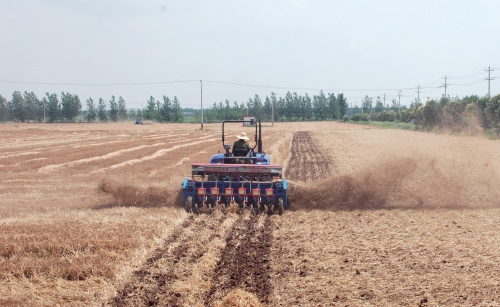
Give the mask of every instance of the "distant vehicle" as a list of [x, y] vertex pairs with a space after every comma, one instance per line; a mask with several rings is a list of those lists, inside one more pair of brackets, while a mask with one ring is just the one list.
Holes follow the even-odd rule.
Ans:
[[135, 124], [141, 124], [142, 125], [143, 124], [141, 120], [142, 119], [137, 118]]

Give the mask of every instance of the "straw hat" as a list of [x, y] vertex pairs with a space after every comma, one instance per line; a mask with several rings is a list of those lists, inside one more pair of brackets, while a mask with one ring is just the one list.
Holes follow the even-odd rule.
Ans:
[[235, 136], [239, 139], [242, 139], [246, 141], [250, 140], [249, 139], [246, 134], [245, 132], [242, 132], [239, 134]]

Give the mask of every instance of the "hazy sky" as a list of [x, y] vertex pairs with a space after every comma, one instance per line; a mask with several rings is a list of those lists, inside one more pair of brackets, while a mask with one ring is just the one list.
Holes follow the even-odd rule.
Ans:
[[[402, 104], [409, 104], [417, 95], [416, 86], [438, 87], [443, 84], [445, 75], [451, 76], [447, 91], [451, 96], [486, 95], [488, 87], [486, 67], [496, 68], [492, 75], [500, 77], [500, 0], [452, 0], [386, 1], [353, 0], [347, 1], [321, 0], [204, 0], [1, 0], [0, 11], [0, 94], [10, 100], [14, 91], [33, 91], [41, 98], [45, 93], [66, 91], [79, 95], [85, 108], [87, 98], [110, 100], [111, 95], [123, 96], [129, 108], [138, 107], [152, 95], [159, 100], [165, 95], [178, 97], [182, 107], [200, 107], [200, 80], [203, 80], [203, 102], [205, 107], [223, 100], [244, 102], [257, 93], [263, 99], [272, 92], [283, 95], [288, 91], [312, 95], [322, 89], [326, 92], [344, 93], [350, 102], [359, 104], [365, 94], [373, 97], [386, 95], [387, 102], [396, 97], [398, 89], [402, 89]], [[444, 92], [444, 88], [426, 88], [420, 95], [424, 101], [428, 96], [439, 98]], [[491, 82], [491, 95], [500, 94], [500, 78]], [[142, 85], [101, 85], [131, 83], [153, 83], [193, 80], [189, 82]], [[208, 81], [267, 86], [263, 87], [241, 86]], [[43, 85], [34, 83], [68, 83], [81, 85]], [[3, 81], [16, 81], [29, 83], [11, 83]]]

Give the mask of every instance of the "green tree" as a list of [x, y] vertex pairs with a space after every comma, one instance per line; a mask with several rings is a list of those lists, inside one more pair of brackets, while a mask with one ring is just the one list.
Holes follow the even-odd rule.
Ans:
[[0, 95], [0, 122], [3, 122], [8, 120], [9, 119], [9, 115], [7, 107], [7, 99]]
[[25, 120], [34, 121], [36, 120], [37, 114], [37, 105], [39, 104], [39, 100], [34, 92], [27, 93], [29, 92], [25, 91], [24, 93], [25, 109], [24, 114], [25, 112]]
[[87, 104], [87, 121], [89, 122], [93, 122], [97, 118], [97, 114], [96, 107], [95, 103], [92, 98], [89, 97], [86, 102]]
[[47, 107], [47, 111], [48, 121], [52, 123], [60, 120], [61, 112], [61, 106], [58, 99], [57, 94], [53, 93], [54, 94], [49, 94], [48, 92], [46, 93], [47, 99], [47, 103], [48, 103]]
[[375, 113], [380, 113], [384, 111], [384, 107], [383, 103], [380, 98], [380, 96], [377, 96], [377, 98], [375, 106]]
[[256, 93], [253, 100], [253, 115], [257, 117], [257, 118], [261, 118], [263, 111], [262, 113], [263, 106], [262, 102], [260, 98]]
[[118, 104], [115, 99], [115, 97], [113, 94], [112, 97], [110, 101], [110, 107], [108, 111], [108, 115], [110, 119], [111, 120], [115, 122], [118, 121], [119, 117], [119, 109]]
[[122, 121], [123, 120], [127, 119], [127, 110], [126, 103], [122, 96], [120, 96], [118, 100], [118, 111], [119, 117]]
[[396, 99], [392, 99], [391, 101], [392, 105], [391, 106], [391, 110], [392, 110], [396, 113], [398, 113], [400, 109], [400, 105]]
[[182, 122], [184, 119], [184, 115], [181, 109], [179, 100], [178, 99], [175, 95], [172, 102], [173, 117], [174, 118], [172, 118], [174, 122]]
[[428, 100], [425, 105], [423, 109], [424, 125], [425, 126], [431, 128], [439, 124], [440, 123], [440, 119], [438, 113], [439, 107], [438, 103], [434, 100]]
[[163, 98], [163, 103], [161, 106], [160, 110], [161, 120], [163, 121], [170, 122], [172, 119], [172, 103], [169, 97], [168, 97], [164, 95]]
[[99, 121], [104, 122], [108, 120], [107, 112], [107, 108], [106, 103], [102, 98], [99, 98], [98, 108], [97, 115], [99, 119]]
[[254, 99], [250, 98], [249, 99], [246, 103], [246, 109], [245, 107], [246, 113], [246, 115], [255, 115], [253, 114], [254, 110], [254, 105], [253, 100]]
[[339, 117], [344, 117], [342, 116], [347, 115], [348, 105], [347, 100], [342, 93], [338, 93], [340, 94], [337, 94], [337, 101], [338, 107]]
[[24, 122], [26, 118], [25, 107], [25, 101], [22, 95], [19, 91], [15, 91], [12, 96], [12, 100], [10, 102], [11, 113], [14, 119], [18, 121]]
[[[277, 120], [280, 121], [286, 120], [286, 105], [285, 100], [283, 97], [279, 97], [277, 101], [277, 105], [276, 106], [275, 104], [275, 115]], [[276, 107], [277, 106], [277, 108]]]
[[362, 102], [362, 113], [366, 113], [369, 114], [372, 112], [372, 98], [365, 95], [365, 97]]
[[231, 108], [229, 100], [226, 99], [225, 102], [223, 113], [224, 114], [223, 118], [226, 120], [228, 119], [232, 119], [232, 115]]
[[317, 119], [322, 120], [323, 120], [328, 117], [328, 101], [323, 91], [320, 91], [319, 95], [314, 95], [313, 98], [313, 106], [315, 114]]
[[294, 91], [292, 98], [292, 118], [294, 118], [297, 120], [304, 120], [304, 116], [303, 109], [304, 109], [303, 98], [295, 92]]
[[488, 124], [489, 127], [494, 129], [498, 132], [500, 132], [500, 94], [493, 97], [486, 103], [486, 107], [485, 111]]
[[304, 103], [304, 119], [307, 120], [311, 120], [311, 119], [313, 115], [312, 100], [308, 93], [306, 93], [303, 99]]
[[292, 121], [294, 114], [295, 116], [294, 108], [294, 104], [293, 97], [292, 93], [288, 91], [285, 96], [284, 101], [285, 99], [285, 106], [284, 113], [286, 120]]
[[338, 119], [340, 118], [338, 114], [338, 108], [337, 99], [334, 93], [329, 93], [328, 96], [328, 105], [329, 117], [334, 120]]
[[79, 98], [75, 93], [75, 95], [69, 94], [67, 91], [66, 93], [62, 92], [61, 95], [61, 114], [67, 121], [71, 122], [75, 122], [78, 115], [81, 110], [82, 106], [81, 102]]
[[424, 114], [423, 116], [424, 107], [421, 103], [420, 104], [416, 109], [414, 114], [414, 118], [417, 124], [421, 124], [424, 120]]
[[147, 119], [157, 119], [157, 114], [156, 110], [157, 106], [157, 103], [154, 97], [152, 96], [150, 96], [149, 101], [148, 99], [146, 109], [144, 112], [144, 117]]

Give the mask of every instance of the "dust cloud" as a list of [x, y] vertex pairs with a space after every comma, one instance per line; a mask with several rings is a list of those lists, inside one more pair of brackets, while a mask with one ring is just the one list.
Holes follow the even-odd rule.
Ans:
[[428, 209], [447, 208], [451, 209], [470, 208], [487, 208], [500, 206], [500, 193], [497, 188], [500, 178], [497, 171], [486, 162], [480, 159], [458, 161], [454, 159], [440, 159], [428, 154], [419, 153], [411, 157], [386, 157], [384, 161], [364, 168], [360, 171], [349, 174], [345, 174], [307, 183], [291, 182], [289, 190], [289, 200], [291, 209], [349, 210], [411, 208], [424, 208]]
[[98, 186], [98, 191], [114, 196], [114, 205], [119, 206], [148, 207], [173, 206], [180, 201], [179, 198], [181, 194], [178, 191], [174, 192], [164, 187], [155, 186], [141, 187], [128, 184], [124, 184], [115, 180], [104, 179]]

